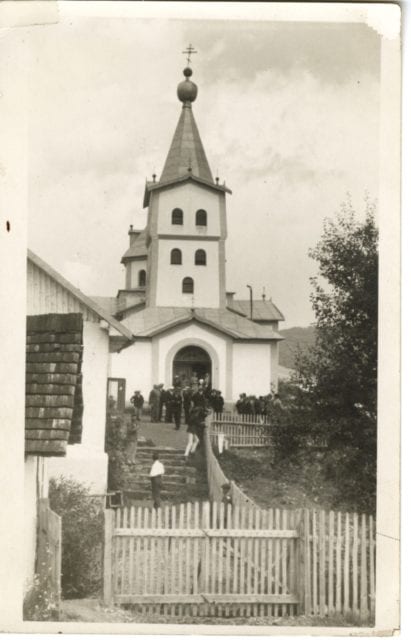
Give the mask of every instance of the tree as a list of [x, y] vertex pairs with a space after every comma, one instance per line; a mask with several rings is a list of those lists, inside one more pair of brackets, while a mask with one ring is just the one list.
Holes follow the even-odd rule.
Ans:
[[365, 219], [362, 223], [357, 220], [350, 201], [343, 204], [335, 221], [326, 220], [321, 239], [309, 255], [319, 263], [319, 275], [311, 279], [313, 289], [311, 299], [316, 318], [316, 340], [308, 353], [298, 355], [296, 380], [306, 396], [299, 422], [309, 421], [309, 430], [328, 444], [332, 465], [328, 471], [340, 479], [344, 473], [372, 491], [371, 485], [375, 486], [376, 449], [377, 379], [378, 312], [378, 233], [375, 222], [375, 205], [366, 199]]
[[62, 517], [62, 593], [64, 598], [82, 598], [94, 596], [102, 589], [102, 556], [104, 536], [104, 519], [101, 501], [92, 497], [87, 486], [71, 478], [61, 477], [57, 479], [51, 478], [49, 489], [50, 508]]

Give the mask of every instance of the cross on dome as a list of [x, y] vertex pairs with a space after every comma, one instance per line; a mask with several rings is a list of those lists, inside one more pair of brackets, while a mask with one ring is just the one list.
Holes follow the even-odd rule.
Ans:
[[197, 52], [192, 45], [193, 44], [189, 44], [186, 50], [182, 52], [184, 54], [182, 55], [187, 55], [187, 65], [189, 66], [191, 63], [191, 56], [192, 54], [196, 54]]

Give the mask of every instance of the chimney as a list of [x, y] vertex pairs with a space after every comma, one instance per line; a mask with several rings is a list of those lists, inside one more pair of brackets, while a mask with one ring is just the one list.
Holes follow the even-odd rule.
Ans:
[[129, 246], [131, 247], [135, 242], [139, 236], [142, 232], [141, 230], [134, 230], [134, 229], [133, 225], [130, 225], [128, 234], [130, 239], [129, 242], [130, 243]]
[[229, 306], [233, 303], [234, 299], [235, 292], [226, 292], [226, 298], [227, 306]]

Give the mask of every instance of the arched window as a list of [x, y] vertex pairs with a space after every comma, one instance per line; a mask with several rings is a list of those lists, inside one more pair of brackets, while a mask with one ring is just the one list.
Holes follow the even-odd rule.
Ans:
[[191, 277], [187, 277], [183, 279], [182, 284], [182, 293], [188, 294], [192, 294], [194, 291], [194, 282], [192, 278]]
[[174, 208], [172, 212], [172, 224], [175, 225], [183, 225], [183, 213], [182, 209], [178, 208]]
[[206, 252], [202, 249], [198, 249], [195, 253], [195, 265], [205, 265], [207, 264], [206, 257]]
[[205, 210], [201, 209], [196, 212], [196, 226], [207, 226], [207, 213]]
[[180, 249], [176, 248], [175, 248], [171, 250], [170, 257], [170, 264], [179, 265], [183, 264], [182, 263], [182, 253]]
[[138, 276], [138, 286], [141, 287], [145, 287], [146, 285], [146, 271], [144, 270], [140, 270]]

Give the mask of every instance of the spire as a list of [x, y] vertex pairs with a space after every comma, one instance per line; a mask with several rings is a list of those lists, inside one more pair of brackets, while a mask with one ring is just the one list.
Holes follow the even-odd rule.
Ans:
[[192, 73], [191, 67], [186, 67], [183, 71], [185, 78], [177, 87], [177, 94], [179, 99], [182, 103], [182, 110], [166, 160], [164, 168], [159, 182], [167, 182], [191, 174], [209, 182], [213, 183], [213, 179], [192, 110], [192, 102], [194, 102], [197, 96], [197, 85], [190, 80]]

